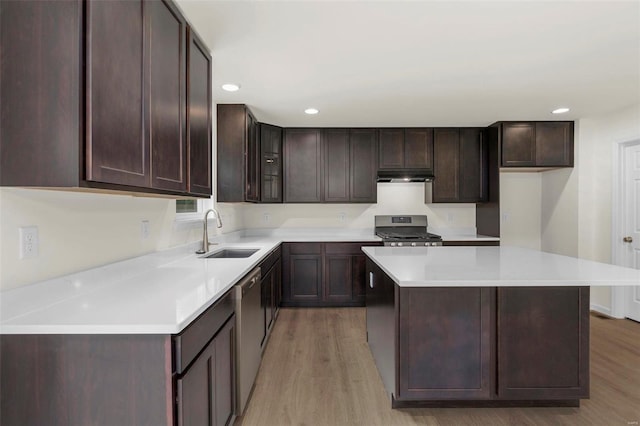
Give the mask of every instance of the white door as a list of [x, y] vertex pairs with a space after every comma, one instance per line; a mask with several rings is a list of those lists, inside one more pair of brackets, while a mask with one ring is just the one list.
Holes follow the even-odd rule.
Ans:
[[[626, 263], [627, 266], [640, 269], [640, 144], [625, 147], [624, 163], [625, 169], [623, 199], [625, 234], [620, 237], [624, 240]], [[627, 301], [626, 313], [625, 317], [640, 321], [640, 286], [634, 286], [628, 288], [626, 297]]]

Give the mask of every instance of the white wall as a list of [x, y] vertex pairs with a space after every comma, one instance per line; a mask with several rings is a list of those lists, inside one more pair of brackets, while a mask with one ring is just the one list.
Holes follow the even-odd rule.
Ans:
[[[579, 241], [578, 250], [579, 257], [604, 262], [611, 262], [611, 239], [613, 175], [612, 167], [614, 147], [619, 142], [629, 141], [640, 137], [640, 103], [636, 105], [598, 117], [584, 118], [579, 121], [579, 133], [577, 138], [579, 145], [577, 161], [580, 166], [578, 180], [578, 207], [579, 211], [578, 224]], [[605, 313], [611, 309], [611, 291], [609, 287], [592, 288], [591, 297], [592, 306], [599, 308]]]
[[[0, 188], [0, 290], [44, 280], [155, 251], [196, 241], [202, 238], [202, 222], [175, 222], [175, 201], [168, 199], [46, 190], [10, 188]], [[39, 257], [32, 259], [19, 260], [19, 230], [20, 226], [37, 226], [40, 240]], [[229, 232], [242, 227], [241, 214], [236, 206], [222, 205], [218, 207], [225, 223], [223, 231]], [[141, 239], [141, 220], [150, 221], [150, 234], [148, 239]], [[213, 236], [218, 232], [211, 227]]]
[[243, 209], [245, 228], [291, 228], [302, 227], [373, 228], [375, 215], [394, 214], [426, 214], [429, 218], [429, 226], [436, 228], [475, 228], [475, 204], [425, 204], [425, 183], [384, 183], [378, 184], [377, 204], [246, 204]]
[[500, 231], [501, 245], [522, 247], [541, 250], [541, 191], [542, 173], [500, 172], [500, 193], [501, 227]]
[[578, 246], [579, 242], [578, 227], [578, 164], [574, 168], [554, 170], [541, 173], [541, 250], [548, 252], [572, 256], [578, 256]]

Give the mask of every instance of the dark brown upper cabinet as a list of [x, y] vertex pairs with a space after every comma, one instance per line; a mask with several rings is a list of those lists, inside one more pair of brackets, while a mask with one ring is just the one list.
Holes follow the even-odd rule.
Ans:
[[[187, 24], [174, 3], [165, 0], [157, 2], [141, 1], [80, 2], [3, 2], [1, 15], [2, 47], [2, 140], [0, 184], [4, 186], [77, 187], [164, 194], [187, 195], [189, 178], [187, 155], [187, 123], [189, 119], [187, 105]], [[206, 93], [210, 93], [210, 76], [207, 77]], [[198, 116], [207, 116], [206, 110], [198, 110]], [[24, 28], [30, 28], [29, 34], [24, 34]]]
[[550, 122], [503, 122], [499, 123], [501, 130], [501, 167], [573, 167], [574, 122], [568, 121], [554, 121]]
[[369, 203], [375, 203], [377, 198], [376, 175], [377, 153], [377, 133], [375, 129], [285, 129], [285, 202]]
[[323, 201], [330, 202], [347, 203], [350, 199], [349, 175], [350, 177], [349, 133], [349, 129], [323, 129], [322, 136], [324, 147], [324, 194]]
[[322, 202], [323, 198], [322, 142], [320, 129], [287, 128], [284, 132], [284, 202], [297, 203], [317, 203]]
[[[259, 133], [259, 123], [252, 114], [248, 111], [246, 125], [246, 146], [245, 169], [245, 201], [252, 202], [260, 202], [260, 173], [261, 157]], [[221, 159], [224, 161], [224, 157]]]
[[473, 128], [436, 128], [434, 132], [434, 174], [435, 178], [432, 185], [433, 203], [453, 203], [462, 202], [471, 203], [485, 201], [487, 196], [487, 158], [485, 146], [485, 135], [483, 129]]
[[260, 201], [264, 203], [282, 203], [282, 128], [267, 124], [259, 123], [260, 157], [261, 161], [259, 173], [261, 182]]
[[353, 203], [377, 203], [377, 186], [376, 182], [377, 162], [377, 131], [374, 129], [350, 129], [350, 146], [349, 150], [350, 168], [350, 197], [349, 201]]
[[400, 129], [384, 128], [379, 130], [379, 158], [378, 169], [383, 170], [416, 169], [422, 169], [433, 170], [433, 129], [429, 128], [412, 128]]
[[[250, 191], [258, 192], [257, 186], [259, 176], [255, 171], [255, 164], [259, 162], [259, 143], [257, 139], [257, 121], [247, 106], [243, 104], [218, 104], [217, 112], [217, 202], [244, 202], [248, 194], [251, 201], [255, 201], [259, 194], [256, 195]], [[253, 175], [249, 176], [248, 171], [249, 163], [253, 166]]]
[[189, 27], [188, 36], [188, 47], [187, 51], [189, 68], [188, 73], [188, 118], [187, 135], [189, 155], [189, 193], [198, 194], [209, 196], [212, 194], [212, 144], [211, 140], [212, 134], [212, 126], [211, 122], [212, 112], [211, 85], [211, 57], [206, 47], [193, 31]]

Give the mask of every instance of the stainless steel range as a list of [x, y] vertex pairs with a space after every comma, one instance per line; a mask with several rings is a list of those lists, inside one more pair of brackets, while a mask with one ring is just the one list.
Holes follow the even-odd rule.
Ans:
[[401, 247], [408, 247], [441, 246], [442, 242], [441, 236], [427, 232], [428, 220], [426, 215], [407, 215], [401, 216], [383, 215], [375, 216], [375, 234], [383, 239], [384, 246]]

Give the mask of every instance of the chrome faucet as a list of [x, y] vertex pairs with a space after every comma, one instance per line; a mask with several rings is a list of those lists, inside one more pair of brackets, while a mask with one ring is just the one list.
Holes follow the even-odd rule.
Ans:
[[222, 223], [219, 212], [213, 208], [206, 211], [203, 221], [203, 237], [202, 246], [200, 250], [196, 251], [196, 254], [204, 254], [209, 250], [209, 246], [216, 243], [210, 243], [208, 237], [208, 224], [207, 220], [209, 213], [214, 213], [217, 221], [217, 228], [222, 228]]

